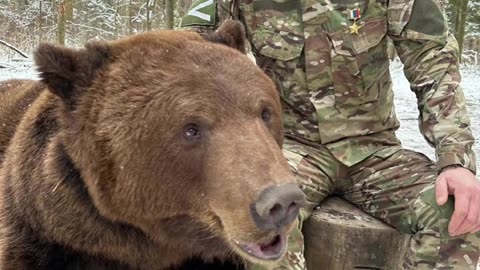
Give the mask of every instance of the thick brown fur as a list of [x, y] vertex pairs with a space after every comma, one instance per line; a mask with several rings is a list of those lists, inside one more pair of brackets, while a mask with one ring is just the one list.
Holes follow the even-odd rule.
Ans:
[[17, 80], [11, 80], [0, 82], [0, 115], [4, 116], [0, 125], [0, 163], [11, 138], [15, 132], [17, 126], [23, 115], [30, 106], [32, 102], [44, 88], [43, 86], [35, 82], [31, 81], [30, 82]]
[[[264, 243], [277, 233], [257, 229], [248, 209], [262, 189], [294, 180], [281, 152], [282, 130], [280, 102], [273, 83], [238, 50], [208, 41], [194, 33], [164, 31], [137, 35], [118, 41], [88, 44], [85, 48], [76, 50], [44, 44], [35, 52], [35, 59], [42, 81], [8, 81], [0, 84], [0, 196], [0, 270], [37, 269], [185, 269], [186, 262], [193, 257], [206, 262], [216, 260], [252, 260], [235, 248], [233, 240]], [[244, 32], [231, 23], [208, 39], [227, 44], [242, 51], [244, 47]], [[192, 126], [200, 132], [192, 136]]]

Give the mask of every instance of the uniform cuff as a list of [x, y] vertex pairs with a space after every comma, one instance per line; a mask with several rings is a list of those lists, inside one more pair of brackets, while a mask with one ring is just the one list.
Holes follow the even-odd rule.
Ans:
[[469, 169], [476, 176], [476, 159], [474, 151], [470, 147], [455, 145], [448, 145], [450, 146], [445, 146], [437, 150], [437, 161], [438, 171], [440, 172], [447, 167], [452, 166], [460, 166], [464, 168]]

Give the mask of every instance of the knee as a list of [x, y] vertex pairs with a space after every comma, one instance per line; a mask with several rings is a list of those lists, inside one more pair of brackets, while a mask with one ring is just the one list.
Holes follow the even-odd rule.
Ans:
[[416, 231], [426, 230], [438, 232], [442, 236], [448, 236], [448, 224], [450, 220], [453, 213], [454, 207], [454, 202], [453, 198], [449, 198], [449, 200], [445, 204], [441, 206], [436, 203], [435, 192], [433, 184], [431, 187], [427, 188], [419, 194], [419, 196], [413, 203], [412, 208], [415, 216], [416, 222]]

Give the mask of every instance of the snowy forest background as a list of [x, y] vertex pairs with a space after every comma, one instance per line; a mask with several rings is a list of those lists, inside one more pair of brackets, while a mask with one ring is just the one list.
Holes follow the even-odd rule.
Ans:
[[193, 0], [81, 0], [0, 0], [0, 40], [5, 41], [26, 52], [30, 52], [41, 41], [55, 42], [69, 46], [75, 46], [84, 43], [89, 40], [96, 39], [110, 40], [141, 32], [166, 28], [173, 28], [176, 22], [184, 15]]
[[[0, 41], [6, 42], [29, 54], [41, 41], [57, 42], [69, 46], [76, 46], [92, 39], [112, 40], [136, 33], [158, 29], [173, 28], [191, 5], [193, 0], [39, 0], [0, 0]], [[450, 26], [460, 44], [464, 46], [464, 61], [474, 63], [476, 55], [480, 50], [480, 0], [443, 0], [450, 20]], [[14, 57], [15, 52], [0, 45], [0, 58]]]

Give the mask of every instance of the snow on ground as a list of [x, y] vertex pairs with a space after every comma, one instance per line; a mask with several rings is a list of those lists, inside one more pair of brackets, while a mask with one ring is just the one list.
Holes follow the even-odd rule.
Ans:
[[37, 73], [34, 68], [31, 60], [27, 59], [13, 59], [8, 62], [2, 62], [0, 59], [0, 66], [6, 66], [6, 68], [0, 68], [0, 81], [10, 79], [38, 79]]
[[[409, 83], [403, 74], [401, 67], [398, 63], [393, 63], [391, 71], [394, 84], [393, 84], [395, 95], [395, 103], [397, 114], [401, 122], [401, 126], [397, 133], [405, 148], [412, 149], [423, 153], [435, 161], [435, 153], [433, 148], [428, 145], [419, 131], [418, 124], [418, 112], [415, 94], [410, 90]], [[461, 84], [463, 88], [467, 103], [469, 116], [472, 123], [471, 127], [477, 142], [474, 147], [474, 150], [477, 155], [477, 167], [480, 168], [480, 135], [480, 88], [478, 87], [480, 79], [480, 69], [468, 68], [466, 67], [461, 69], [463, 78]]]

